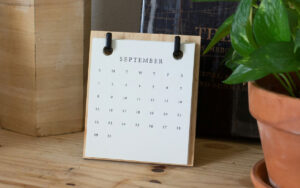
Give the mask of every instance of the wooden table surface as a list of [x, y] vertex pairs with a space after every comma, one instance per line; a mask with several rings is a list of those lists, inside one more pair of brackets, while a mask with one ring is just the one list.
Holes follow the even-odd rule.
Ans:
[[111, 187], [115, 188], [120, 187], [157, 187], [161, 188], [174, 187], [186, 188], [190, 187], [217, 188], [230, 188], [253, 187], [249, 176], [250, 170], [254, 163], [263, 158], [262, 150], [258, 143], [225, 141], [219, 141], [207, 139], [197, 139], [196, 144], [195, 167], [185, 167], [163, 166], [104, 161], [88, 160], [81, 159], [82, 155], [83, 133], [79, 133], [41, 138], [26, 136], [14, 133], [0, 129], [0, 187], [31, 187], [88, 187]]

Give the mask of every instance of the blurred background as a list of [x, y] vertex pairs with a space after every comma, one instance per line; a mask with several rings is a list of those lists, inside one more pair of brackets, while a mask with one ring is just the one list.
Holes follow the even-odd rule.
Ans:
[[95, 30], [121, 31], [134, 32], [138, 32], [140, 28], [141, 15], [142, 9], [142, 0], [92, 0], [92, 29]]
[[[131, 32], [156, 33], [172, 34], [195, 35], [199, 35], [202, 37], [201, 46], [202, 53], [212, 39], [218, 28], [226, 18], [233, 14], [237, 6], [237, 2], [196, 2], [191, 0], [111, 0], [92, 0], [92, 30], [116, 31]], [[242, 85], [226, 85], [221, 82], [229, 76], [231, 72], [224, 64], [224, 57], [231, 47], [229, 35], [221, 41], [208, 53], [201, 56], [199, 82], [199, 91], [197, 123], [197, 136], [220, 137], [235, 137], [252, 138], [256, 139], [259, 137], [256, 122], [251, 116], [248, 109], [248, 100], [247, 87]]]

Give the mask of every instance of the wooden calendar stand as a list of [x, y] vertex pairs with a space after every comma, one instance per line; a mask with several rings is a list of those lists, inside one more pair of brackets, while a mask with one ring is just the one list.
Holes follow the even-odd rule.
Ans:
[[[200, 36], [193, 36], [179, 35], [181, 39], [181, 43], [195, 43], [195, 52], [193, 80], [192, 91], [192, 101], [191, 110], [190, 133], [188, 151], [188, 162], [187, 166], [193, 166], [194, 160], [195, 135], [196, 123], [197, 109], [198, 87], [199, 73], [200, 63], [200, 43], [201, 39]], [[133, 33], [117, 32], [111, 32], [113, 40], [122, 39], [132, 40], [153, 41], [164, 41], [173, 42], [176, 35], [156, 34]], [[106, 34], [109, 32], [103, 31], [92, 31], [91, 36], [91, 41], [95, 38], [106, 38]], [[85, 154], [86, 148], [87, 126], [87, 121], [88, 107], [87, 105], [86, 120], [86, 124], [84, 144], [84, 158], [91, 159], [100, 159], [93, 157], [87, 157]], [[115, 159], [103, 158], [99, 158], [102, 160], [113, 160]], [[87, 100], [89, 102], [89, 89], [88, 89]], [[129, 161], [127, 160], [115, 160], [118, 161]], [[90, 51], [90, 64], [91, 62], [91, 53]], [[135, 161], [129, 160], [132, 162], [138, 162], [140, 161]], [[88, 88], [89, 88], [90, 83], [88, 81]], [[92, 48], [92, 42], [91, 43], [91, 50]], [[89, 73], [91, 71], [89, 67]], [[153, 162], [148, 162], [151, 163]], [[182, 165], [185, 166], [187, 165]]]

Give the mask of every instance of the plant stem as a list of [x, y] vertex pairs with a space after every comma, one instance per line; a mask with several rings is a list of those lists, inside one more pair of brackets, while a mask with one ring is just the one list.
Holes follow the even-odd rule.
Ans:
[[286, 83], [282, 80], [278, 74], [275, 73], [273, 74], [275, 77], [281, 84], [288, 92], [291, 96], [295, 96], [293, 92], [292, 90], [291, 92], [291, 90]]
[[287, 91], [288, 89], [289, 91], [288, 87], [279, 76], [275, 73], [273, 74], [275, 77]]
[[296, 74], [299, 80], [300, 80], [300, 72], [298, 71], [296, 71]]
[[291, 84], [288, 79], [283, 73], [279, 73], [279, 76], [281, 76], [287, 85], [289, 89], [289, 92], [291, 96], [295, 97], [295, 95], [293, 91], [293, 89], [291, 85]]
[[293, 79], [289, 73], [285, 73], [287, 74], [287, 77], [295, 90], [297, 90], [297, 88], [295, 82], [294, 83]]

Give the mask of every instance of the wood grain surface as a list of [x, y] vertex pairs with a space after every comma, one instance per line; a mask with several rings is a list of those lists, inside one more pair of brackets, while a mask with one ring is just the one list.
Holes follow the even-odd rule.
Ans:
[[82, 158], [83, 137], [83, 133], [78, 133], [58, 136], [44, 137], [39, 138], [21, 135], [0, 129], [0, 187], [8, 188], [13, 187], [49, 187], [57, 188], [62, 187], [99, 188], [149, 187], [170, 188], [168, 187], [187, 188], [191, 187], [210, 188], [234, 188], [253, 187], [250, 178], [250, 170], [254, 163], [263, 157], [262, 151], [259, 143], [225, 141], [205, 139], [196, 139], [195, 167], [187, 167], [165, 166], [146, 164], [138, 164], [122, 162], [101, 161], [93, 160], [86, 160]]
[[84, 111], [85, 73], [88, 61], [88, 41], [90, 30], [90, 16], [91, 0], [0, 0], [0, 95], [0, 127], [26, 134], [38, 136], [42, 136], [59, 134], [82, 131], [83, 127]]
[[0, 107], [0, 126], [9, 128], [13, 130], [18, 130], [27, 134], [36, 132], [36, 120], [35, 116], [36, 112], [35, 101], [36, 96], [35, 91], [35, 59], [34, 52], [35, 48], [34, 21], [34, 0], [0, 0]]

